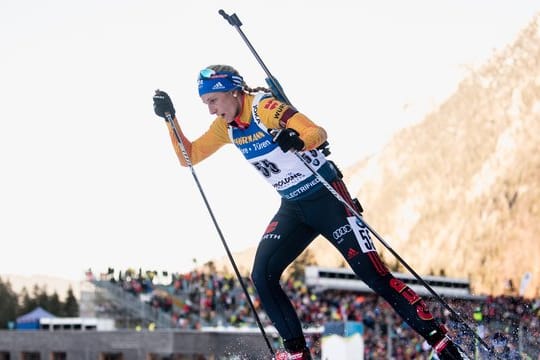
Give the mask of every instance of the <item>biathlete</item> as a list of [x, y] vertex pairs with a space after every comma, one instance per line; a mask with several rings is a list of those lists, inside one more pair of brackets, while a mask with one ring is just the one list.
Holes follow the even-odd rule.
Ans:
[[[440, 360], [462, 359], [458, 350], [446, 334], [445, 330], [434, 318], [421, 298], [409, 287], [394, 277], [379, 257], [367, 229], [344, 204], [337, 199], [306, 166], [305, 161], [340, 194], [359, 213], [363, 212], [359, 203], [352, 199], [336, 166], [325, 157], [325, 150], [318, 148], [327, 141], [326, 131], [289, 105], [277, 100], [267, 88], [249, 88], [239, 73], [232, 66], [214, 65], [201, 70], [198, 79], [198, 91], [203, 103], [207, 105], [211, 115], [216, 116], [206, 132], [192, 142], [186, 138], [178, 124], [173, 104], [167, 93], [157, 90], [153, 98], [155, 114], [167, 120], [166, 113], [171, 115], [192, 164], [196, 164], [210, 156], [224, 145], [233, 143], [247, 160], [275, 189], [281, 197], [281, 205], [263, 233], [255, 255], [251, 276], [263, 307], [281, 336], [289, 359], [311, 359], [299, 318], [290, 300], [280, 286], [280, 278], [283, 272], [319, 234], [324, 236], [341, 254], [358, 277], [389, 303], [402, 318], [436, 350]], [[174, 148], [182, 166], [187, 165], [170, 123], [166, 121]]]

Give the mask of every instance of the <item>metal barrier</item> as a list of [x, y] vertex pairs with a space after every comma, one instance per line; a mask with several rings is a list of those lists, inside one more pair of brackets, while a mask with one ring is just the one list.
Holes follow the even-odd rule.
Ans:
[[173, 321], [171, 315], [142, 301], [136, 295], [127, 292], [118, 286], [108, 281], [99, 281], [95, 280], [91, 282], [99, 289], [104, 290], [104, 294], [107, 298], [118, 306], [130, 312], [133, 316], [142, 320], [147, 323], [154, 322], [158, 328], [171, 328]]

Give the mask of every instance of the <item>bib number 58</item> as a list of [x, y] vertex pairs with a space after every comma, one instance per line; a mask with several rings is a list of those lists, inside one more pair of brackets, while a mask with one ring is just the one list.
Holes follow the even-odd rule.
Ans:
[[272, 173], [273, 174], [277, 174], [281, 171], [276, 164], [270, 161], [266, 160], [260, 160], [262, 161], [257, 161], [252, 163], [258, 171], [259, 171], [266, 177], [270, 177]]

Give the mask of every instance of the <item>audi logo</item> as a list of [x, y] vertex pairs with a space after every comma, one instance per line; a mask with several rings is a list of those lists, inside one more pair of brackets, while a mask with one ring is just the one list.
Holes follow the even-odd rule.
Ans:
[[333, 238], [336, 240], [340, 238], [346, 234], [352, 231], [352, 229], [350, 225], [345, 225], [337, 229], [333, 232]]

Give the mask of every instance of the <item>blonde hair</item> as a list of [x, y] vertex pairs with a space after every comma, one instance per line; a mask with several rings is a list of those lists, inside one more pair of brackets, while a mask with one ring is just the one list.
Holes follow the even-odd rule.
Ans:
[[[239, 72], [236, 69], [229, 65], [217, 64], [219, 65], [211, 65], [206, 67], [206, 68], [211, 69], [217, 72], [229, 72], [234, 74], [235, 75], [241, 76]], [[243, 80], [242, 85], [242, 90], [247, 93], [252, 94], [261, 91], [268, 93], [272, 93], [273, 92], [269, 89], [265, 87], [259, 87], [253, 88], [249, 87]]]

